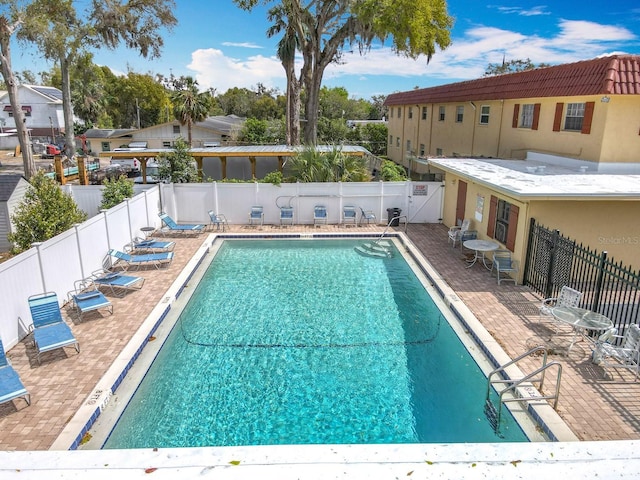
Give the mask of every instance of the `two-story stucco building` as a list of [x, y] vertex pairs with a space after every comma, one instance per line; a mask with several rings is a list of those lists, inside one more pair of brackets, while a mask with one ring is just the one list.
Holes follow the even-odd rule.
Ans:
[[557, 66], [393, 94], [384, 103], [390, 108], [388, 157], [420, 174], [427, 172], [443, 174], [445, 195], [442, 222], [451, 226], [468, 217], [479, 238], [496, 240], [522, 263], [525, 259], [531, 218], [593, 249], [607, 252], [616, 259], [636, 268], [640, 268], [640, 169], [640, 56], [618, 55]]

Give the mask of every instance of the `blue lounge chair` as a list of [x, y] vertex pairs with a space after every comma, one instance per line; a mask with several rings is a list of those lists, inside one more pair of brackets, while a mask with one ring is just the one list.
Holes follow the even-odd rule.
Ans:
[[40, 361], [40, 355], [42, 353], [64, 347], [70, 345], [74, 345], [77, 352], [80, 353], [80, 347], [70, 328], [64, 321], [61, 314], [57, 296], [55, 292], [46, 292], [46, 293], [30, 296], [28, 301], [33, 323], [33, 338], [37, 353], [38, 364]]
[[104, 309], [108, 310], [110, 314], [113, 314], [113, 305], [96, 286], [90, 279], [88, 280], [75, 281], [75, 290], [69, 293], [69, 295], [72, 306], [76, 311], [78, 315], [78, 319], [81, 320], [83, 314], [93, 311]]
[[346, 224], [345, 225], [350, 223], [356, 226], [357, 226], [357, 214], [355, 206], [344, 206], [343, 209], [343, 224]]
[[321, 205], [316, 205], [314, 208], [314, 224], [321, 223], [327, 224], [327, 211], [325, 206]]
[[100, 270], [92, 273], [92, 279], [97, 288], [108, 288], [110, 293], [114, 296], [119, 297], [123, 297], [127, 292], [141, 289], [143, 287], [145, 279], [140, 277], [125, 275], [120, 272], [112, 272], [105, 270]]
[[294, 211], [293, 207], [281, 207], [280, 210], [280, 224], [282, 225], [288, 222], [292, 225], [294, 224]]
[[24, 386], [19, 376], [6, 356], [3, 345], [0, 339], [0, 404], [8, 402], [23, 396], [28, 405], [30, 405], [30, 395]]
[[255, 223], [259, 222], [260, 225], [263, 225], [264, 221], [264, 217], [263, 208], [262, 206], [252, 206], [249, 215], [249, 224], [252, 225]]
[[168, 252], [152, 253], [135, 255], [112, 249], [108, 251], [108, 256], [116, 258], [116, 263], [126, 271], [131, 267], [138, 267], [151, 265], [158, 269], [164, 266], [168, 266], [171, 262], [175, 252]]
[[162, 252], [173, 251], [175, 246], [175, 242], [171, 241], [163, 241], [151, 239], [143, 239], [136, 237], [133, 241], [125, 246], [125, 251], [134, 252]]
[[170, 217], [165, 213], [159, 213], [159, 216], [163, 223], [165, 227], [160, 231], [165, 233], [167, 232], [180, 233], [189, 234], [187, 233], [196, 234], [200, 234], [204, 229], [206, 225], [200, 224], [178, 224]]

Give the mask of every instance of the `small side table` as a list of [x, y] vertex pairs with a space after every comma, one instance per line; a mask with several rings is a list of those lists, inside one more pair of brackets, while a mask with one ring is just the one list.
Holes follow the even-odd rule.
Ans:
[[148, 226], [146, 227], [141, 227], [140, 230], [146, 239], [149, 238], [156, 229], [157, 228], [153, 227]]

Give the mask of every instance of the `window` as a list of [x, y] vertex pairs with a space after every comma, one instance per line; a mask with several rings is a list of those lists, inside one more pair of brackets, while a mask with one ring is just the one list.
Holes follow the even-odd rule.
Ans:
[[425, 144], [420, 144], [419, 153], [419, 154], [422, 158], [425, 154]]
[[412, 153], [411, 148], [411, 140], [407, 140], [406, 143], [406, 150], [407, 154], [411, 154]]
[[487, 236], [493, 238], [502, 243], [511, 251], [514, 251], [519, 213], [519, 207], [499, 198], [491, 195], [489, 215], [487, 227]]
[[443, 156], [443, 150], [440, 148], [436, 148], [436, 156], [440, 157]]
[[[31, 106], [23, 105], [21, 108], [25, 116], [26, 117], [30, 117], [32, 108]], [[4, 107], [4, 111], [8, 112], [8, 117], [13, 117], [13, 113], [12, 108], [10, 105], [8, 105]]]
[[111, 142], [101, 142], [101, 151], [105, 152], [111, 150], [110, 143]]
[[479, 123], [483, 125], [485, 125], [489, 123], [490, 110], [490, 106], [484, 105], [485, 106], [481, 106]]
[[396, 137], [396, 147], [400, 147], [400, 137]]
[[533, 123], [534, 109], [534, 104], [522, 104], [522, 109], [520, 121], [520, 128], [531, 128]]
[[409, 107], [408, 110], [408, 118], [411, 119], [413, 118], [413, 107]]
[[509, 224], [509, 219], [510, 209], [511, 205], [507, 202], [503, 200], [498, 200], [498, 205], [496, 217], [495, 231], [494, 238], [502, 243], [506, 243], [507, 235]]
[[444, 121], [445, 119], [445, 108], [444, 106], [440, 106], [439, 109], [439, 121]]
[[400, 112], [402, 112], [401, 107], [398, 107], [397, 110], [397, 117], [400, 118], [401, 118], [402, 113]]
[[391, 147], [393, 144], [393, 136], [391, 135], [389, 135], [389, 142], [388, 142]]
[[459, 123], [463, 122], [464, 110], [464, 106], [457, 106], [456, 109], [456, 122]]
[[173, 125], [173, 133], [175, 134], [179, 134], [181, 133], [180, 129], [180, 125]]
[[427, 107], [422, 107], [422, 120], [426, 120], [427, 118]]
[[164, 141], [162, 142], [163, 148], [171, 148], [171, 142], [169, 141]]
[[564, 129], [574, 131], [581, 131], [582, 129], [584, 116], [585, 116], [585, 103], [568, 103], [567, 106], [565, 118], [565, 124]]

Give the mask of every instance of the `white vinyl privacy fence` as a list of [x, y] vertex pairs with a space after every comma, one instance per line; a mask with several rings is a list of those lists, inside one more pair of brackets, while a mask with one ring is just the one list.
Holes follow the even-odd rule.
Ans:
[[379, 224], [386, 224], [389, 213], [386, 209], [401, 209], [401, 215], [410, 223], [438, 223], [441, 218], [443, 191], [441, 182], [306, 183], [274, 185], [261, 183], [214, 183], [195, 184], [163, 184], [154, 186], [136, 187], [137, 194], [131, 199], [106, 211], [99, 211], [102, 196], [100, 187], [68, 185], [64, 188], [90, 217], [87, 221], [0, 264], [0, 303], [2, 310], [0, 317], [0, 336], [7, 350], [27, 335], [32, 321], [28, 306], [28, 297], [48, 291], [56, 292], [61, 303], [66, 300], [76, 281], [89, 276], [93, 272], [101, 268], [109, 248], [122, 249], [133, 237], [142, 236], [140, 228], [148, 226], [161, 227], [158, 212], [164, 211], [180, 223], [209, 223], [208, 210], [224, 214], [231, 224], [247, 224], [249, 211], [254, 204], [263, 206], [266, 224], [279, 224], [279, 207], [290, 206], [294, 208], [294, 222], [298, 224], [312, 224], [314, 206], [321, 204], [327, 208], [328, 223], [342, 223], [341, 213], [344, 206], [349, 205], [375, 212]]

